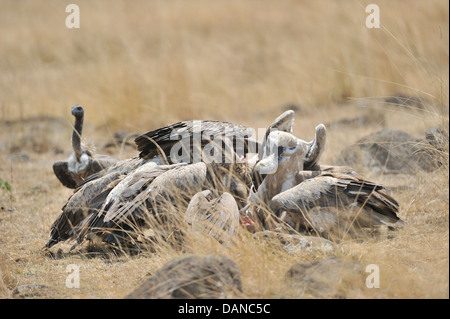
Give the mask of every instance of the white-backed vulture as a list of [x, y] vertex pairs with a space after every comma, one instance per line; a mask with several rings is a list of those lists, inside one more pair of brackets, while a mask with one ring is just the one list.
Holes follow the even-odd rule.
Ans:
[[293, 187], [297, 184], [296, 179], [297, 172], [304, 170], [304, 164], [310, 154], [314, 154], [313, 164], [318, 166], [318, 162], [323, 152], [326, 138], [326, 130], [324, 125], [320, 124], [315, 128], [315, 137], [310, 143], [302, 140], [289, 133], [281, 131], [275, 131], [270, 133], [267, 140], [265, 157], [257, 163], [254, 169], [266, 175], [264, 180], [257, 190], [258, 196], [263, 202], [268, 203], [272, 197], [280, 193]]
[[[133, 232], [147, 228], [154, 217], [162, 221], [167, 212], [180, 209], [184, 212], [193, 195], [205, 189], [212, 189], [221, 193], [229, 192], [239, 207], [245, 206], [249, 185], [251, 181], [251, 173], [247, 162], [237, 155], [243, 142], [245, 153], [252, 140], [247, 138], [253, 134], [253, 130], [241, 125], [215, 121], [190, 121], [174, 124], [145, 134], [135, 139], [140, 153], [140, 157], [118, 162], [114, 165], [85, 178], [78, 187], [51, 228], [50, 240], [45, 247], [51, 247], [60, 241], [69, 240], [76, 240], [78, 245], [86, 238], [99, 237], [106, 242], [117, 243], [124, 237], [134, 236]], [[208, 150], [208, 143], [214, 147], [225, 141], [221, 138], [232, 138], [234, 143], [229, 155], [229, 162], [195, 162], [191, 164], [190, 158], [175, 165], [171, 148], [180, 140], [172, 138], [177, 136], [195, 143], [196, 134], [200, 134], [201, 146]], [[293, 121], [293, 112], [287, 112], [286, 121], [278, 119], [277, 129], [291, 130]], [[162, 165], [164, 158], [171, 164]], [[259, 151], [255, 146], [252, 151]]]
[[393, 226], [404, 224], [397, 215], [399, 208], [399, 204], [395, 199], [384, 192], [382, 185], [368, 181], [362, 178], [344, 174], [325, 172], [304, 181], [296, 186], [273, 197], [269, 203], [270, 209], [279, 216], [286, 212], [286, 219], [293, 226], [297, 228], [301, 226], [313, 229], [319, 233], [326, 234], [351, 230], [363, 227], [371, 227], [381, 225]]
[[102, 202], [99, 194], [106, 196], [120, 180], [124, 178], [127, 173], [133, 170], [146, 162], [138, 158], [133, 158], [120, 161], [106, 169], [90, 176], [83, 181], [75, 191], [68, 201], [63, 207], [61, 213], [53, 223], [50, 230], [50, 238], [45, 247], [49, 248], [61, 241], [76, 237], [74, 230], [85, 218], [92, 214], [95, 214], [101, 206]]
[[[366, 180], [347, 167], [317, 166], [322, 171], [304, 171], [303, 166], [305, 155], [309, 150], [305, 142], [288, 133], [280, 132], [274, 132], [269, 135], [268, 146], [272, 151], [259, 163], [259, 170], [266, 170], [271, 172], [266, 178], [258, 191], [258, 198], [268, 204], [271, 210], [278, 216], [285, 214], [284, 218], [296, 226], [312, 227], [319, 232], [327, 232], [338, 225], [347, 227], [354, 226], [367, 227], [384, 224], [390, 226], [399, 222], [398, 216], [399, 204], [394, 198], [384, 193], [381, 185]], [[325, 126], [319, 125], [316, 129], [316, 139], [325, 136]]]
[[75, 118], [74, 127], [71, 140], [73, 151], [68, 160], [69, 161], [58, 161], [53, 164], [53, 171], [60, 182], [66, 187], [74, 189], [87, 177], [100, 171], [116, 163], [118, 160], [112, 157], [105, 155], [94, 155], [81, 143], [81, 139], [84, 117], [84, 110], [82, 106], [77, 104], [72, 107], [72, 114]]
[[155, 226], [152, 216], [157, 216], [157, 220], [163, 220], [168, 223], [175, 222], [164, 215], [172, 208], [180, 209], [185, 207], [193, 195], [202, 189], [207, 181], [207, 169], [205, 163], [187, 164], [183, 163], [170, 165], [155, 165], [151, 162], [140, 167], [116, 185], [106, 198], [97, 214], [90, 215], [86, 220], [80, 223], [77, 241], [82, 242], [86, 233], [93, 233], [105, 239], [106, 242], [115, 243], [122, 241], [131, 232], [151, 226]]

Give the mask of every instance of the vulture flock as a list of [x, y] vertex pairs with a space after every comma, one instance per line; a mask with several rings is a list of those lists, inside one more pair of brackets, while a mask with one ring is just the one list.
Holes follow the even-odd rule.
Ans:
[[53, 166], [54, 174], [64, 186], [75, 190], [52, 225], [46, 250], [59, 242], [71, 240], [74, 244], [72, 249], [87, 240], [104, 242], [122, 248], [161, 240], [178, 242], [186, 228], [205, 233], [224, 244], [235, 239], [237, 234], [244, 229], [251, 232], [269, 229], [277, 231], [300, 232], [326, 237], [339, 233], [357, 234], [361, 229], [387, 225], [391, 230], [404, 223], [397, 216], [399, 203], [384, 191], [383, 186], [365, 179], [349, 167], [324, 165], [320, 163], [326, 140], [326, 128], [322, 123], [316, 126], [314, 140], [307, 142], [293, 135], [294, 111], [290, 110], [283, 113], [270, 124], [261, 144], [252, 138], [253, 129], [242, 125], [216, 121], [187, 121], [174, 124], [145, 133], [134, 140], [140, 155], [122, 161], [105, 155], [94, 155], [81, 142], [84, 113], [82, 106], [76, 105], [71, 108], [75, 121], [72, 139], [73, 152], [67, 162], [56, 162]]

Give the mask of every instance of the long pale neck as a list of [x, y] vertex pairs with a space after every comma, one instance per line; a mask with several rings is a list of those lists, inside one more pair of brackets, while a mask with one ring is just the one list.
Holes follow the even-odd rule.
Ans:
[[78, 161], [79, 161], [82, 154], [81, 141], [81, 137], [83, 125], [83, 116], [79, 117], [75, 117], [75, 121], [74, 128], [72, 136], [72, 145], [73, 149]]
[[296, 156], [292, 156], [287, 163], [280, 164], [274, 174], [270, 174], [266, 176], [263, 182], [258, 189], [258, 195], [260, 199], [267, 203], [275, 196], [284, 191], [293, 187], [297, 185], [296, 178], [297, 172], [303, 170], [303, 161]]

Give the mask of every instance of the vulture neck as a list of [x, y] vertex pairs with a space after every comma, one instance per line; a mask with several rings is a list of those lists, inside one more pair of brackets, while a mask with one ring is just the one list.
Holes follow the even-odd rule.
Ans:
[[74, 128], [72, 136], [72, 146], [78, 162], [79, 161], [82, 154], [81, 141], [81, 137], [83, 125], [83, 116], [78, 116], [80, 117], [75, 117], [75, 121]]
[[273, 174], [268, 174], [265, 178], [263, 182], [258, 189], [258, 194], [260, 199], [267, 203], [275, 196], [297, 185], [296, 178], [297, 172], [302, 171], [303, 169], [303, 160], [298, 156], [294, 155], [289, 158], [289, 160], [284, 163], [279, 165], [277, 171]]

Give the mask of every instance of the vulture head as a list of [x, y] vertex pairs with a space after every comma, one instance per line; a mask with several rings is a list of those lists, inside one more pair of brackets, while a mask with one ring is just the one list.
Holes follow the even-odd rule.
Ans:
[[307, 142], [287, 132], [281, 131], [273, 131], [268, 136], [264, 151], [264, 157], [256, 164], [255, 169], [259, 171], [262, 174], [275, 174], [280, 169], [298, 172], [304, 169], [304, 163], [318, 162], [323, 152], [326, 136], [326, 129], [323, 124], [319, 124], [315, 130], [315, 137], [313, 141]]
[[77, 119], [83, 118], [84, 114], [84, 110], [82, 106], [79, 104], [77, 104], [72, 107], [72, 115]]
[[299, 171], [303, 171], [309, 164], [317, 164], [323, 152], [326, 136], [326, 129], [323, 124], [319, 124], [315, 130], [315, 138], [311, 142], [307, 142], [287, 132], [281, 131], [273, 131], [268, 136], [264, 152], [264, 156], [255, 166], [254, 170], [265, 177], [257, 192], [259, 200], [267, 203], [274, 196], [295, 186], [296, 184], [296, 176]]

